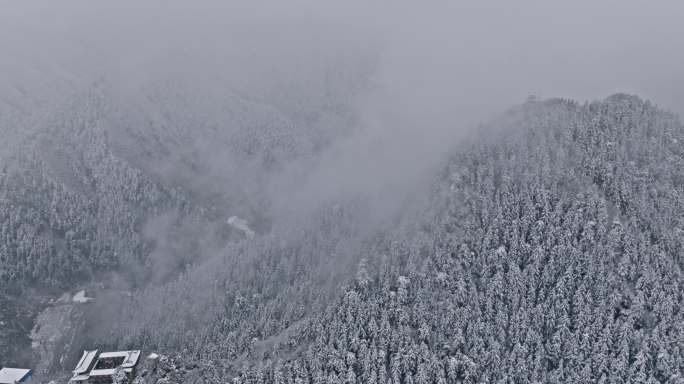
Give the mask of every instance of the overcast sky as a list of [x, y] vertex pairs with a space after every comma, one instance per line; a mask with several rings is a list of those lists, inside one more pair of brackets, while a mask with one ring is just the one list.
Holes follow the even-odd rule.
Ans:
[[[6, 83], [8, 76], [20, 81], [37, 75], [12, 73], [19, 67], [33, 66], [63, 76], [80, 76], [85, 71], [113, 71], [111, 67], [133, 76], [143, 61], [150, 63], [172, 51], [219, 51], [240, 37], [232, 33], [240, 25], [251, 25], [252, 31], [272, 37], [274, 45], [284, 46], [278, 35], [283, 22], [302, 30], [303, 44], [322, 29], [329, 28], [345, 32], [351, 41], [378, 43], [382, 50], [382, 77], [393, 92], [409, 93], [424, 100], [427, 113], [442, 113], [444, 108], [471, 112], [477, 118], [522, 100], [528, 95], [572, 97], [580, 100], [601, 98], [618, 91], [637, 93], [679, 113], [684, 112], [684, 2], [676, 0], [639, 1], [635, 0], [523, 1], [239, 1], [112, 1], [108, 2], [76, 1], [2, 1], [0, 12], [0, 63]], [[296, 39], [285, 44], [298, 44]]]

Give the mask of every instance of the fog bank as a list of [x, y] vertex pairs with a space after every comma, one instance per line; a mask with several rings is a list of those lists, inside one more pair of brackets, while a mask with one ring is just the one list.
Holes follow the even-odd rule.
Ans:
[[71, 0], [59, 2], [4, 2], [0, 18], [0, 104], [7, 133], [4, 148], [28, 132], [36, 119], [70, 94], [98, 83], [118, 105], [118, 118], [112, 124], [144, 125], [149, 118], [150, 91], [168, 85], [180, 95], [164, 130], [183, 120], [187, 130], [210, 121], [218, 126], [234, 124], [222, 120], [230, 97], [248, 101], [288, 124], [310, 125], [316, 138], [299, 145], [326, 148], [307, 159], [288, 162], [273, 175], [264, 176], [243, 166], [235, 171], [236, 161], [207, 140], [189, 138], [210, 169], [206, 186], [225, 185], [240, 179], [245, 194], [263, 193], [278, 216], [286, 216], [316, 201], [331, 201], [348, 194], [372, 196], [379, 210], [388, 200], [386, 190], [396, 196], [420, 184], [464, 133], [492, 115], [533, 95], [541, 97], [567, 97], [582, 100], [601, 98], [615, 92], [636, 93], [676, 112], [684, 113], [684, 50], [683, 3], [679, 1], [578, 1], [566, 3], [527, 1], [336, 2], [301, 0], [284, 2], [212, 1], [192, 2], [147, 0], [100, 3]]

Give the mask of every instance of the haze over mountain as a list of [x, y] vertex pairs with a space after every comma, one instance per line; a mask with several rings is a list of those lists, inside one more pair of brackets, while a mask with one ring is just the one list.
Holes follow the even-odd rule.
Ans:
[[671, 0], [647, 5], [635, 1], [559, 4], [525, 1], [514, 4], [465, 2], [338, 4], [305, 1], [254, 3], [208, 1], [196, 4], [147, 0], [97, 4], [86, 1], [6, 3], [0, 13], [0, 315], [0, 366], [31, 366], [38, 380], [66, 381], [83, 349], [133, 348], [163, 354], [158, 366], [135, 379], [145, 383], [306, 383], [621, 382], [678, 383], [684, 381], [684, 329], [682, 261], [684, 241], [684, 128], [678, 115], [684, 112], [684, 31], [680, 23], [684, 5]]

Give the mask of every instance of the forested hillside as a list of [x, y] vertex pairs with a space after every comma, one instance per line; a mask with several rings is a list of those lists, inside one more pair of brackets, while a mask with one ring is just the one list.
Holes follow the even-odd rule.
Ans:
[[[222, 382], [234, 376], [237, 383], [409, 383], [528, 382], [681, 383], [684, 379], [684, 325], [682, 271], [684, 200], [684, 128], [675, 117], [634, 96], [614, 95], [604, 101], [582, 104], [565, 100], [531, 101], [505, 114], [454, 155], [436, 183], [422, 213], [403, 218], [402, 224], [358, 250], [357, 274], [325, 309], [307, 311], [309, 294], [318, 284], [308, 271], [334, 253], [334, 249], [316, 249], [329, 254], [307, 259], [304, 245], [285, 253], [276, 247], [253, 252], [244, 283], [214, 275], [198, 289], [216, 296], [209, 322], [217, 324], [199, 333], [177, 332], [179, 328], [149, 325], [150, 332], [173, 332], [180, 335], [177, 342], [186, 347], [165, 348], [202, 363], [186, 378], [158, 369], [171, 382]], [[193, 289], [192, 277], [161, 294], [166, 306], [190, 314], [208, 314], [201, 306], [187, 308], [188, 300], [182, 293]], [[151, 345], [163, 345], [168, 338], [144, 333]], [[145, 378], [152, 383], [159, 375]]]
[[[226, 222], [231, 215], [243, 218], [258, 232], [268, 232], [273, 220], [274, 181], [287, 166], [311, 167], [317, 155], [346, 130], [331, 128], [350, 124], [349, 104], [364, 77], [365, 63], [333, 72], [329, 67], [318, 68], [326, 82], [299, 89], [290, 86], [288, 100], [278, 96], [279, 83], [272, 81], [243, 93], [235, 84], [197, 82], [189, 83], [159, 75], [137, 85], [135, 92], [121, 89], [110, 82], [60, 84], [62, 95], [49, 102], [33, 100], [30, 95], [1, 88], [14, 103], [0, 103], [0, 132], [7, 134], [0, 150], [0, 304], [0, 364], [28, 365], [35, 361], [28, 336], [39, 312], [63, 294], [89, 287], [103, 297], [88, 313], [111, 313], [134, 292], [175, 283], [180, 275], [211, 259], [225, 247], [245, 236]], [[91, 339], [77, 340], [53, 369], [65, 369]], [[113, 326], [113, 319], [93, 319], [94, 325]]]
[[[442, 171], [398, 212], [371, 226], [372, 200], [349, 196], [318, 200], [301, 218], [275, 217], [273, 179], [290, 165], [308, 168], [335, 138], [315, 127], [323, 119], [343, 125], [354, 120], [347, 95], [326, 112], [318, 113], [232, 95], [215, 107], [206, 99], [197, 101], [196, 115], [176, 114], [187, 99], [149, 95], [143, 111], [123, 116], [97, 86], [93, 90], [62, 106], [3, 158], [0, 180], [1, 250], [2, 350], [19, 361], [28, 361], [26, 332], [33, 318], [31, 292], [68, 290], [112, 272], [125, 281], [126, 295], [104, 290], [87, 313], [87, 331], [77, 346], [145, 349], [172, 355], [192, 372], [191, 376], [170, 374], [162, 366], [137, 380], [151, 383], [165, 375], [167, 382], [303, 383], [622, 382], [679, 383], [684, 380], [684, 292], [682, 274], [684, 239], [684, 127], [676, 117], [634, 96], [618, 94], [603, 101], [581, 104], [567, 100], [529, 101], [484, 126], [452, 152]], [[237, 211], [259, 227], [255, 238], [244, 237], [225, 223], [226, 216]], [[208, 123], [193, 134], [185, 129], [208, 119], [231, 118], [230, 131]], [[215, 167], [227, 160], [233, 165], [221, 176]], [[201, 150], [217, 153], [218, 147], [230, 154], [208, 157]], [[160, 95], [174, 94], [163, 88], [152, 88]], [[151, 111], [160, 114], [144, 125]]]
[[174, 189], [163, 187], [113, 154], [107, 143], [101, 120], [103, 111], [102, 100], [94, 95], [88, 94], [61, 110], [47, 130], [39, 131], [9, 157], [5, 159], [0, 177], [0, 204], [2, 247], [0, 267], [0, 288], [35, 282], [50, 286], [55, 285], [66, 287], [78, 280], [93, 276], [93, 270], [123, 266], [131, 267], [140, 262], [144, 246], [140, 229], [147, 217], [155, 213], [173, 210], [181, 216], [197, 214], [183, 195]]
[[[29, 368], [35, 383], [68, 384], [85, 350], [97, 350], [95, 365], [83, 369], [88, 381], [112, 381], [117, 384], [410, 384], [523, 383], [684, 384], [684, 40], [684, 1], [544, 2], [529, 0], [510, 2], [454, 1], [377, 3], [364, 1], [134, 0], [34, 0], [0, 5], [0, 369]], [[116, 356], [101, 352], [130, 351]]]
[[[138, 286], [150, 279], [161, 281], [198, 256], [192, 245], [202, 239], [192, 233], [186, 223], [193, 223], [194, 228], [209, 227], [206, 212], [201, 206], [190, 202], [188, 195], [170, 186], [162, 184], [120, 156], [112, 150], [104, 122], [106, 108], [103, 97], [95, 93], [87, 93], [62, 105], [26, 129], [31, 132], [16, 142], [16, 146], [5, 151], [0, 168], [0, 302], [2, 308], [3, 328], [0, 332], [0, 351], [5, 364], [30, 362], [28, 335], [43, 297], [72, 289], [112, 271], [119, 271], [126, 276], [126, 288]], [[167, 228], [160, 229], [158, 237], [165, 235], [176, 240], [175, 247], [168, 247], [166, 263], [172, 265], [159, 274], [153, 268], [156, 259], [148, 257], [155, 250], [155, 235], [148, 229], [150, 220], [163, 214], [168, 218]]]

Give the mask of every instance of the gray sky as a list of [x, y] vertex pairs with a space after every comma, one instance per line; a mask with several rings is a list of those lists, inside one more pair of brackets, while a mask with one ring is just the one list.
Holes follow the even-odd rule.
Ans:
[[[233, 34], [238, 25], [247, 26], [277, 47], [284, 47], [277, 30], [286, 22], [313, 40], [289, 41], [284, 44], [312, 44], [319, 29], [334, 28], [343, 37], [360, 43], [373, 40], [383, 47], [383, 77], [392, 91], [411, 93], [427, 103], [422, 106], [427, 111], [443, 108], [472, 112], [478, 117], [520, 101], [533, 92], [543, 97], [559, 96], [586, 99], [601, 98], [615, 91], [635, 92], [677, 112], [684, 111], [684, 26], [684, 2], [676, 0], [640, 1], [636, 0], [522, 1], [322, 1], [304, 0], [282, 1], [205, 1], [189, 2], [153, 0], [96, 2], [88, 1], [2, 1], [0, 15], [0, 46], [4, 52], [0, 59], [0, 68], [25, 71], [30, 62], [53, 75], [82, 77], [83, 72], [112, 71], [133, 75], [144, 61], [152, 67], [162, 65], [172, 52], [193, 52], [211, 56], [241, 38]], [[1, 75], [21, 81], [33, 75], [18, 76], [10, 70]]]

